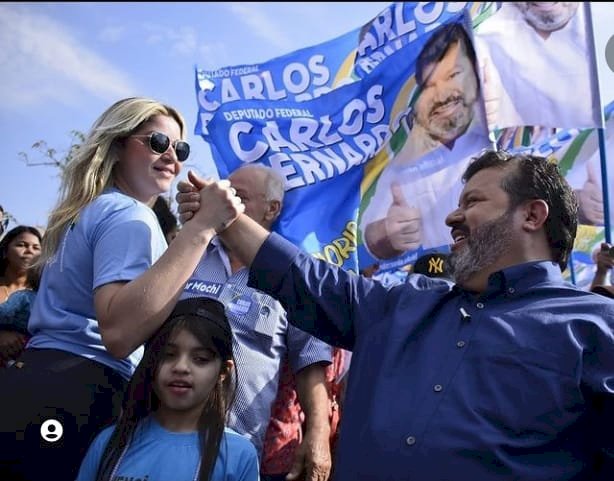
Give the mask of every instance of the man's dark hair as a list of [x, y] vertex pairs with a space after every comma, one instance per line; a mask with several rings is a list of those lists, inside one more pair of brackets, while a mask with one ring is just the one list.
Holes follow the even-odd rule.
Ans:
[[558, 263], [562, 271], [566, 268], [572, 249], [577, 230], [578, 214], [578, 202], [574, 192], [560, 172], [557, 164], [550, 161], [544, 157], [525, 154], [512, 154], [502, 150], [498, 151], [488, 151], [476, 158], [470, 163], [462, 177], [463, 182], [466, 182], [482, 169], [495, 168], [508, 170], [501, 182], [501, 187], [508, 195], [510, 199], [510, 210], [529, 200], [541, 199], [546, 202], [549, 208], [549, 213], [544, 225], [553, 260]]
[[461, 23], [451, 23], [438, 28], [432, 35], [425, 44], [417, 59], [415, 76], [417, 85], [422, 85], [425, 83], [424, 72], [427, 66], [439, 62], [453, 45], [460, 41], [475, 70], [476, 62], [476, 54], [471, 41], [467, 32]]

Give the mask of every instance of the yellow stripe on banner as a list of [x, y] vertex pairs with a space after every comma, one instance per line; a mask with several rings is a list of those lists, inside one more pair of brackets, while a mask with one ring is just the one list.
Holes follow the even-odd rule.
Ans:
[[347, 83], [347, 79], [350, 78], [355, 79], [353, 74], [353, 70], [355, 59], [357, 53], [357, 49], [353, 49], [342, 63], [333, 81], [332, 86], [334, 88], [338, 87], [340, 83], [341, 84]]
[[600, 244], [604, 237], [604, 228], [601, 226], [592, 226], [579, 224], [577, 228], [577, 234], [574, 243], [573, 250], [584, 252], [591, 256], [592, 252], [596, 245]]
[[363, 178], [361, 182], [361, 198], [375, 182], [382, 171], [389, 161], [389, 156], [385, 145], [365, 166]]
[[400, 90], [398, 95], [392, 107], [390, 116], [391, 122], [400, 114], [407, 110], [410, 102], [410, 96], [416, 84], [415, 76], [413, 74], [406, 82]]
[[[363, 179], [361, 183], [361, 196], [363, 196], [375, 182], [382, 171], [394, 155], [387, 142], [374, 157], [366, 164]], [[390, 120], [391, 122], [400, 115], [407, 111], [411, 95], [416, 84], [415, 77], [411, 76], [402, 87], [391, 109]], [[399, 129], [404, 128], [400, 124]]]

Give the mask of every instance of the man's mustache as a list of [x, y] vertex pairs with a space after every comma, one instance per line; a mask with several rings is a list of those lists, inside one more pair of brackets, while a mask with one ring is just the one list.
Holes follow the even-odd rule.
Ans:
[[446, 106], [451, 103], [459, 102], [466, 106], [466, 103], [463, 95], [457, 94], [459, 95], [451, 95], [443, 101], [439, 101], [434, 103], [431, 107], [429, 114], [432, 115], [438, 109]]

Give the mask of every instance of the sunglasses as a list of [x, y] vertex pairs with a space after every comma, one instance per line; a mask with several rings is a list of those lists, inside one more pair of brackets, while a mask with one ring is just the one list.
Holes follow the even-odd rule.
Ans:
[[[145, 137], [149, 139], [148, 146], [153, 152], [160, 155], [166, 153], [171, 146], [170, 138], [166, 134], [159, 132], [152, 132], [151, 134], [137, 135], [132, 135], [132, 137]], [[172, 143], [172, 146], [179, 162], [184, 162], [189, 157], [190, 151], [190, 145], [185, 141], [181, 140], [177, 140]]]

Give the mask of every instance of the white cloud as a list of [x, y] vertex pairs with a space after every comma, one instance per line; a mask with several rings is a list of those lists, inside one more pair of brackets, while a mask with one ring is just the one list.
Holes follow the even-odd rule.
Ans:
[[170, 30], [166, 27], [159, 25], [149, 23], [141, 25], [145, 32], [145, 40], [147, 44], [158, 45], [164, 43], [167, 48], [173, 53], [185, 56], [194, 55], [197, 49], [198, 41], [198, 35], [195, 28], [185, 26], [178, 29], [178, 31]]
[[125, 26], [108, 26], [103, 29], [98, 36], [101, 41], [112, 43], [116, 43], [121, 40], [125, 36], [126, 30], [127, 30]]
[[198, 63], [198, 67], [205, 70], [212, 70], [229, 65], [231, 56], [228, 48], [224, 42], [217, 42], [205, 44], [200, 46], [197, 53]]
[[237, 15], [242, 21], [250, 27], [255, 35], [268, 41], [275, 46], [283, 49], [292, 44], [289, 38], [281, 31], [279, 23], [266, 14], [262, 10], [262, 4], [257, 3], [252, 4], [246, 3], [229, 3], [227, 6], [233, 14]]
[[39, 104], [50, 101], [72, 104], [77, 104], [84, 93], [108, 101], [133, 94], [134, 90], [127, 76], [101, 57], [87, 48], [79, 46], [79, 42], [57, 22], [49, 18], [18, 7], [0, 5], [0, 69], [3, 87], [0, 91], [0, 103], [5, 107], [20, 108]]
[[181, 27], [178, 32], [169, 32], [169, 38], [170, 36], [172, 50], [176, 53], [182, 55], [190, 55], [195, 52], [197, 45], [197, 33], [195, 29], [190, 27]]

